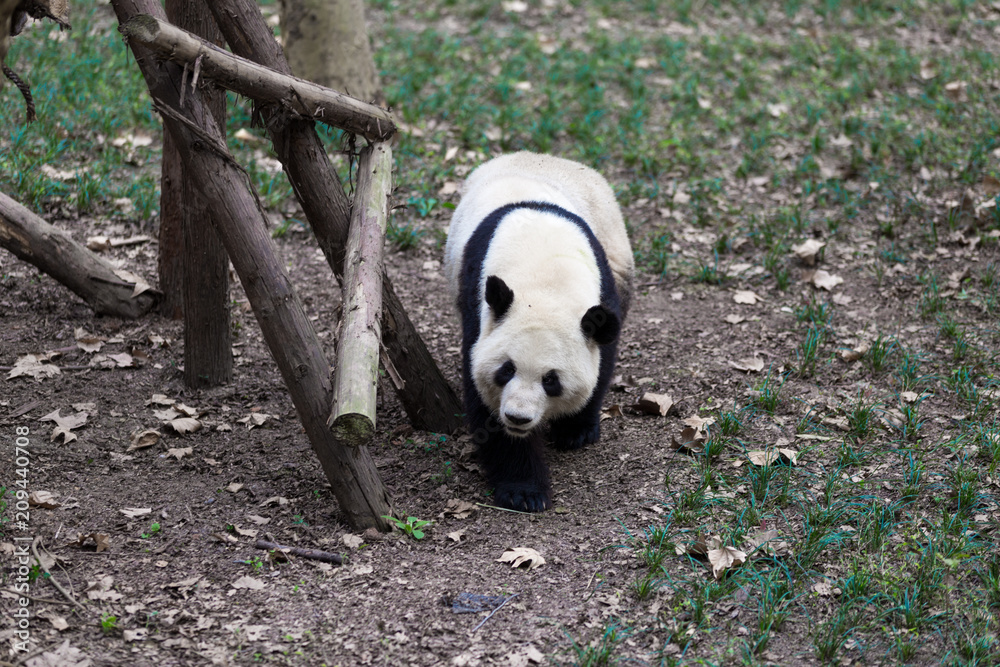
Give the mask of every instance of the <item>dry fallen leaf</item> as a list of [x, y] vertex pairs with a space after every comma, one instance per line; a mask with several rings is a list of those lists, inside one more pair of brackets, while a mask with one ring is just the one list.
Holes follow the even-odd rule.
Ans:
[[662, 416], [666, 416], [669, 412], [674, 403], [671, 397], [665, 394], [657, 394], [648, 392], [643, 394], [636, 405], [636, 408], [647, 414]]
[[451, 516], [458, 519], [464, 519], [468, 517], [477, 510], [477, 506], [473, 503], [455, 498], [448, 501], [444, 510], [441, 514], [439, 518], [445, 518], [445, 516]]
[[818, 269], [811, 277], [811, 282], [818, 288], [830, 291], [845, 281], [839, 276], [833, 275], [822, 269]]
[[682, 420], [682, 423], [696, 429], [701, 430], [716, 422], [715, 417], [700, 417], [696, 415], [692, 415]]
[[134, 298], [146, 291], [152, 289], [151, 285], [138, 275], [123, 269], [114, 270], [115, 275], [127, 283], [135, 284], [131, 297]]
[[50, 440], [54, 441], [58, 438], [61, 438], [64, 445], [77, 439], [77, 436], [70, 431], [85, 424], [89, 414], [85, 412], [79, 412], [73, 415], [61, 416], [59, 409], [40, 418], [39, 421], [52, 421], [58, 426], [53, 430]]
[[746, 290], [736, 290], [733, 296], [733, 301], [739, 304], [754, 305], [759, 301], [763, 301], [764, 300], [752, 291]]
[[38, 356], [29, 354], [22, 357], [17, 358], [13, 367], [8, 374], [8, 379], [24, 376], [28, 376], [39, 380], [61, 374], [60, 368], [52, 364], [43, 363], [42, 358]]
[[773, 448], [775, 449], [747, 451], [747, 456], [752, 464], [758, 466], [764, 466], [778, 463], [790, 465], [796, 465], [798, 452], [795, 450], [784, 448]]
[[779, 535], [778, 531], [773, 529], [767, 530], [759, 528], [754, 528], [746, 535], [746, 543], [749, 551], [755, 553], [759, 556], [783, 556], [789, 554], [789, 546], [787, 541], [777, 539]]
[[225, 490], [232, 493], [236, 493], [244, 487], [244, 484], [234, 482], [225, 487]]
[[746, 318], [740, 315], [736, 314], [727, 314], [724, 319], [727, 322], [734, 325], [744, 322]]
[[524, 547], [517, 547], [506, 551], [495, 562], [510, 563], [513, 568], [517, 568], [523, 565], [527, 566], [526, 569], [531, 570], [539, 567], [545, 563], [544, 559], [535, 549]]
[[39, 490], [31, 493], [28, 498], [29, 505], [46, 509], [54, 509], [59, 507], [63, 504], [55, 500], [56, 496], [49, 491]]
[[187, 447], [185, 448], [168, 448], [166, 455], [172, 457], [174, 457], [177, 461], [187, 456], [191, 456], [193, 453], [193, 447]]
[[864, 342], [852, 349], [841, 350], [840, 355], [843, 360], [849, 362], [854, 362], [860, 360], [868, 351], [870, 347], [868, 343]]
[[257, 412], [249, 414], [246, 416], [236, 420], [238, 423], [242, 423], [246, 425], [248, 430], [260, 427], [270, 419], [275, 417], [273, 415]]
[[461, 541], [465, 534], [466, 530], [465, 527], [461, 529], [447, 533], [447, 537], [455, 542], [461, 542]]
[[188, 417], [180, 417], [171, 420], [164, 423], [164, 426], [170, 428], [178, 434], [182, 435], [199, 431], [203, 426], [202, 422], [196, 419]]
[[152, 513], [152, 508], [135, 508], [127, 507], [120, 510], [119, 511], [126, 516], [130, 518], [137, 518], [143, 516], [148, 515]]
[[131, 443], [126, 451], [131, 451], [150, 447], [158, 443], [162, 436], [157, 430], [144, 430], [133, 434]]
[[75, 336], [77, 347], [88, 353], [95, 353], [100, 351], [106, 339], [93, 335], [80, 328], [75, 329]]
[[794, 246], [793, 245], [792, 250], [799, 259], [807, 266], [814, 266], [818, 260], [819, 254], [822, 249], [826, 244], [816, 239], [808, 239], [802, 243]]
[[613, 404], [607, 409], [600, 412], [600, 421], [617, 418], [623, 418], [624, 416], [620, 404]]
[[[107, 534], [96, 532], [86, 534], [78, 533], [75, 543], [77, 546], [81, 547], [85, 546], [88, 540], [93, 540], [95, 544], [97, 553], [108, 550], [110, 547], [110, 538]], [[74, 542], [69, 543], [74, 545]]]
[[758, 357], [754, 357], [752, 358], [746, 358], [735, 361], [728, 361], [729, 365], [734, 369], [746, 372], [760, 372], [764, 367], [764, 361]]
[[261, 590], [265, 588], [265, 583], [250, 576], [242, 576], [230, 585], [235, 589]]
[[352, 534], [344, 534], [341, 539], [344, 545], [349, 548], [356, 549], [360, 547], [363, 543], [363, 539], [361, 536]]
[[718, 580], [722, 578], [728, 569], [740, 566], [745, 563], [747, 557], [746, 553], [733, 547], [725, 546], [724, 547], [709, 550], [707, 556], [712, 568], [713, 576]]
[[689, 426], [682, 430], [679, 441], [675, 438], [671, 439], [673, 449], [679, 453], [686, 454], [701, 452], [707, 439], [704, 433], [699, 429]]
[[822, 597], [829, 597], [835, 594], [835, 590], [832, 585], [828, 582], [818, 582], [812, 586], [812, 590]]

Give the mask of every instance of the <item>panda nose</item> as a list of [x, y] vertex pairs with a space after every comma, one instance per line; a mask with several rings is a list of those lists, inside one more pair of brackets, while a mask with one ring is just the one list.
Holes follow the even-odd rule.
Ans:
[[529, 417], [523, 417], [523, 416], [510, 413], [504, 413], [506, 418], [510, 423], [519, 426], [525, 425], [533, 420]]

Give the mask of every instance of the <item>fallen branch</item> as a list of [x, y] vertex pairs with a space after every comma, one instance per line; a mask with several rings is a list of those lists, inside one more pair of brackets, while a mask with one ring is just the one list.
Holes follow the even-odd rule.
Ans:
[[254, 545], [258, 548], [268, 550], [277, 550], [288, 554], [310, 559], [341, 565], [343, 561], [342, 557], [338, 554], [315, 549], [309, 549], [282, 545], [262, 539], [258, 539]]
[[44, 564], [37, 550], [38, 537], [31, 543], [31, 550], [35, 557], [39, 568], [43, 570], [47, 576], [46, 579], [76, 608], [82, 610], [87, 609], [80, 603], [62, 587]]
[[391, 113], [381, 108], [299, 78], [287, 76], [230, 53], [205, 41], [178, 27], [149, 15], [139, 15], [119, 26], [123, 35], [149, 48], [165, 58], [191, 68], [200, 62], [201, 74], [228, 89], [261, 102], [279, 104], [295, 113], [363, 136], [370, 141], [388, 140], [396, 131], [396, 124]]
[[112, 267], [76, 241], [66, 232], [50, 224], [13, 199], [0, 192], [0, 246], [49, 275], [78, 295], [98, 314], [134, 319], [141, 317], [155, 306], [160, 296], [159, 292], [150, 289], [133, 297], [134, 285], [119, 278]]

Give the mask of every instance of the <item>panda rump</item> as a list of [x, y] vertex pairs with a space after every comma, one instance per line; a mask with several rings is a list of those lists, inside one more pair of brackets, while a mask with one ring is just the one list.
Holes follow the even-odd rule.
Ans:
[[462, 357], [466, 417], [497, 504], [513, 509], [539, 511], [551, 507], [551, 487], [542, 449], [546, 438], [560, 449], [575, 449], [598, 440], [600, 432], [600, 408], [613, 372], [621, 324], [629, 305], [634, 264], [623, 221], [610, 186], [597, 172], [577, 163], [549, 156], [520, 153], [498, 157], [475, 170], [466, 182], [463, 197], [452, 218], [445, 255], [445, 271], [456, 299], [463, 326]]

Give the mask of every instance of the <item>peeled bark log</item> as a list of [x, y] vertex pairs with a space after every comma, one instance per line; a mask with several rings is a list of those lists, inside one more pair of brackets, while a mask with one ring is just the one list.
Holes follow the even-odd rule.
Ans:
[[388, 215], [388, 199], [392, 186], [392, 151], [386, 144], [378, 143], [365, 148], [360, 155], [357, 186], [347, 247], [341, 327], [338, 343], [332, 412], [328, 422], [335, 436], [349, 445], [366, 445], [375, 432], [376, 404], [381, 338], [381, 314], [384, 236]]
[[137, 16], [121, 26], [122, 33], [128, 38], [144, 45], [168, 59], [185, 65], [233, 91], [261, 102], [278, 104], [293, 112], [360, 135], [371, 141], [387, 140], [397, 131], [392, 113], [375, 106], [301, 79], [284, 75], [218, 48], [165, 21], [149, 16]]
[[133, 297], [135, 285], [118, 277], [111, 266], [71, 238], [68, 233], [51, 225], [11, 198], [0, 192], [0, 246], [49, 275], [78, 295], [98, 314], [133, 319], [143, 316], [155, 306], [161, 294], [154, 290], [147, 290]]
[[[282, 265], [275, 254], [260, 205], [253, 193], [249, 191], [245, 173], [236, 165], [225, 146], [224, 135], [204, 105], [197, 90], [187, 92], [190, 104], [180, 109], [180, 68], [161, 61], [139, 43], [130, 40], [130, 45], [167, 129], [174, 136], [185, 167], [213, 209], [211, 218], [233, 262], [269, 348], [278, 365], [300, 419], [349, 524], [356, 530], [374, 526], [386, 531], [389, 527], [382, 516], [390, 513], [390, 501], [366, 447], [348, 448], [334, 438], [325, 424], [332, 397], [328, 365], [315, 332]], [[121, 24], [141, 13], [163, 17], [156, 0], [111, 0]]]
[[[344, 252], [349, 227], [350, 205], [311, 121], [296, 119], [276, 105], [264, 105], [260, 110], [279, 159], [283, 164], [308, 220], [332, 270], [338, 277], [343, 274]], [[388, 277], [383, 275], [383, 321], [382, 326], [383, 362], [412, 425], [417, 429], [451, 434], [463, 427], [462, 406], [455, 392], [445, 379], [408, 316]], [[280, 47], [253, 0], [217, 0], [209, 3], [226, 40], [235, 53], [283, 73], [290, 72]]]

